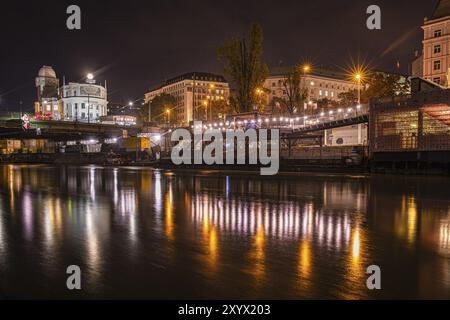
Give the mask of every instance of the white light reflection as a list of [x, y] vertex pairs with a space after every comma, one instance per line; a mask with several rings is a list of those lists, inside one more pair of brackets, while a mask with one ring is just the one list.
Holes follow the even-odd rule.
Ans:
[[25, 191], [23, 195], [23, 216], [24, 226], [25, 238], [30, 241], [33, 237], [33, 213], [32, 200], [32, 196], [29, 191]]
[[312, 203], [306, 204], [303, 208], [295, 203], [278, 204], [262, 202], [247, 203], [237, 198], [232, 198], [228, 201], [224, 201], [219, 196], [195, 195], [191, 199], [192, 210], [191, 215], [194, 225], [201, 226], [206, 222], [216, 226], [217, 230], [253, 236], [262, 231], [267, 239], [286, 239], [295, 240], [316, 238], [320, 244], [342, 249], [349, 246], [352, 228], [347, 213], [335, 216], [328, 215], [321, 210], [314, 211]]

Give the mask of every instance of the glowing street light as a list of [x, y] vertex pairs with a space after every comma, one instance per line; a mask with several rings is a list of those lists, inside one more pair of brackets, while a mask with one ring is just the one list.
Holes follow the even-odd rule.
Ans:
[[92, 73], [88, 73], [87, 75], [87, 79], [89, 80], [93, 80], [94, 79], [94, 75]]
[[167, 122], [170, 123], [170, 109], [166, 109], [165, 112], [167, 116]]
[[[208, 112], [209, 102], [206, 100], [204, 100], [203, 103], [202, 103], [205, 108], [206, 115], [206, 119], [208, 122]], [[212, 116], [212, 111], [210, 112], [211, 114]]]
[[356, 78], [358, 89], [358, 105], [361, 104], [361, 82], [363, 77], [362, 73], [358, 72], [354, 75], [355, 80]]

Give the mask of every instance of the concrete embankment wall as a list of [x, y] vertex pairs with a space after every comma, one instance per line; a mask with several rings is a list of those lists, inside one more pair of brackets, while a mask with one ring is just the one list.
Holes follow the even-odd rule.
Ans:
[[0, 162], [5, 163], [28, 163], [32, 164], [36, 163], [47, 164], [65, 164], [74, 165], [97, 164], [101, 164], [105, 163], [106, 159], [106, 155], [98, 153], [92, 154], [85, 153], [71, 154], [48, 154], [41, 153], [37, 154], [22, 154], [2, 155], [0, 158]]

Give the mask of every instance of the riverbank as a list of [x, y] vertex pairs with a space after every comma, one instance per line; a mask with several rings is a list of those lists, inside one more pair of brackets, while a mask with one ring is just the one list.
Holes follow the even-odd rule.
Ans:
[[[63, 154], [15, 154], [7, 156], [0, 156], [0, 164], [37, 164], [60, 165], [92, 165], [121, 167], [126, 166], [132, 166], [151, 167], [157, 169], [177, 171], [205, 171], [228, 172], [241, 172], [261, 174], [261, 166], [257, 165], [175, 165], [167, 158], [157, 161], [148, 159], [135, 161], [135, 157], [121, 157], [116, 155], [83, 153], [83, 154]], [[289, 174], [290, 173], [302, 173], [306, 172], [315, 173], [346, 174], [387, 174], [410, 175], [429, 175], [434, 176], [439, 175], [450, 176], [450, 168], [447, 166], [436, 166], [424, 165], [420, 163], [406, 163], [400, 162], [387, 165], [372, 164], [366, 161], [361, 163], [357, 163], [346, 161], [337, 161], [310, 159], [295, 160], [281, 159], [280, 164], [279, 173]]]

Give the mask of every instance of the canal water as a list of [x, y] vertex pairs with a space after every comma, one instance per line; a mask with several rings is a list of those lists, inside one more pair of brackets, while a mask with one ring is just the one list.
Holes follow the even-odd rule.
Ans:
[[[189, 172], [166, 172], [143, 168], [68, 167], [0, 165], [0, 298], [64, 298], [209, 299], [281, 299], [450, 298], [450, 179], [442, 177], [372, 176], [301, 174], [270, 178], [245, 173]], [[82, 274], [82, 291], [69, 291], [66, 287], [66, 268], [71, 265], [80, 266]], [[371, 291], [366, 287], [367, 267], [377, 264], [381, 269], [381, 290]]]

